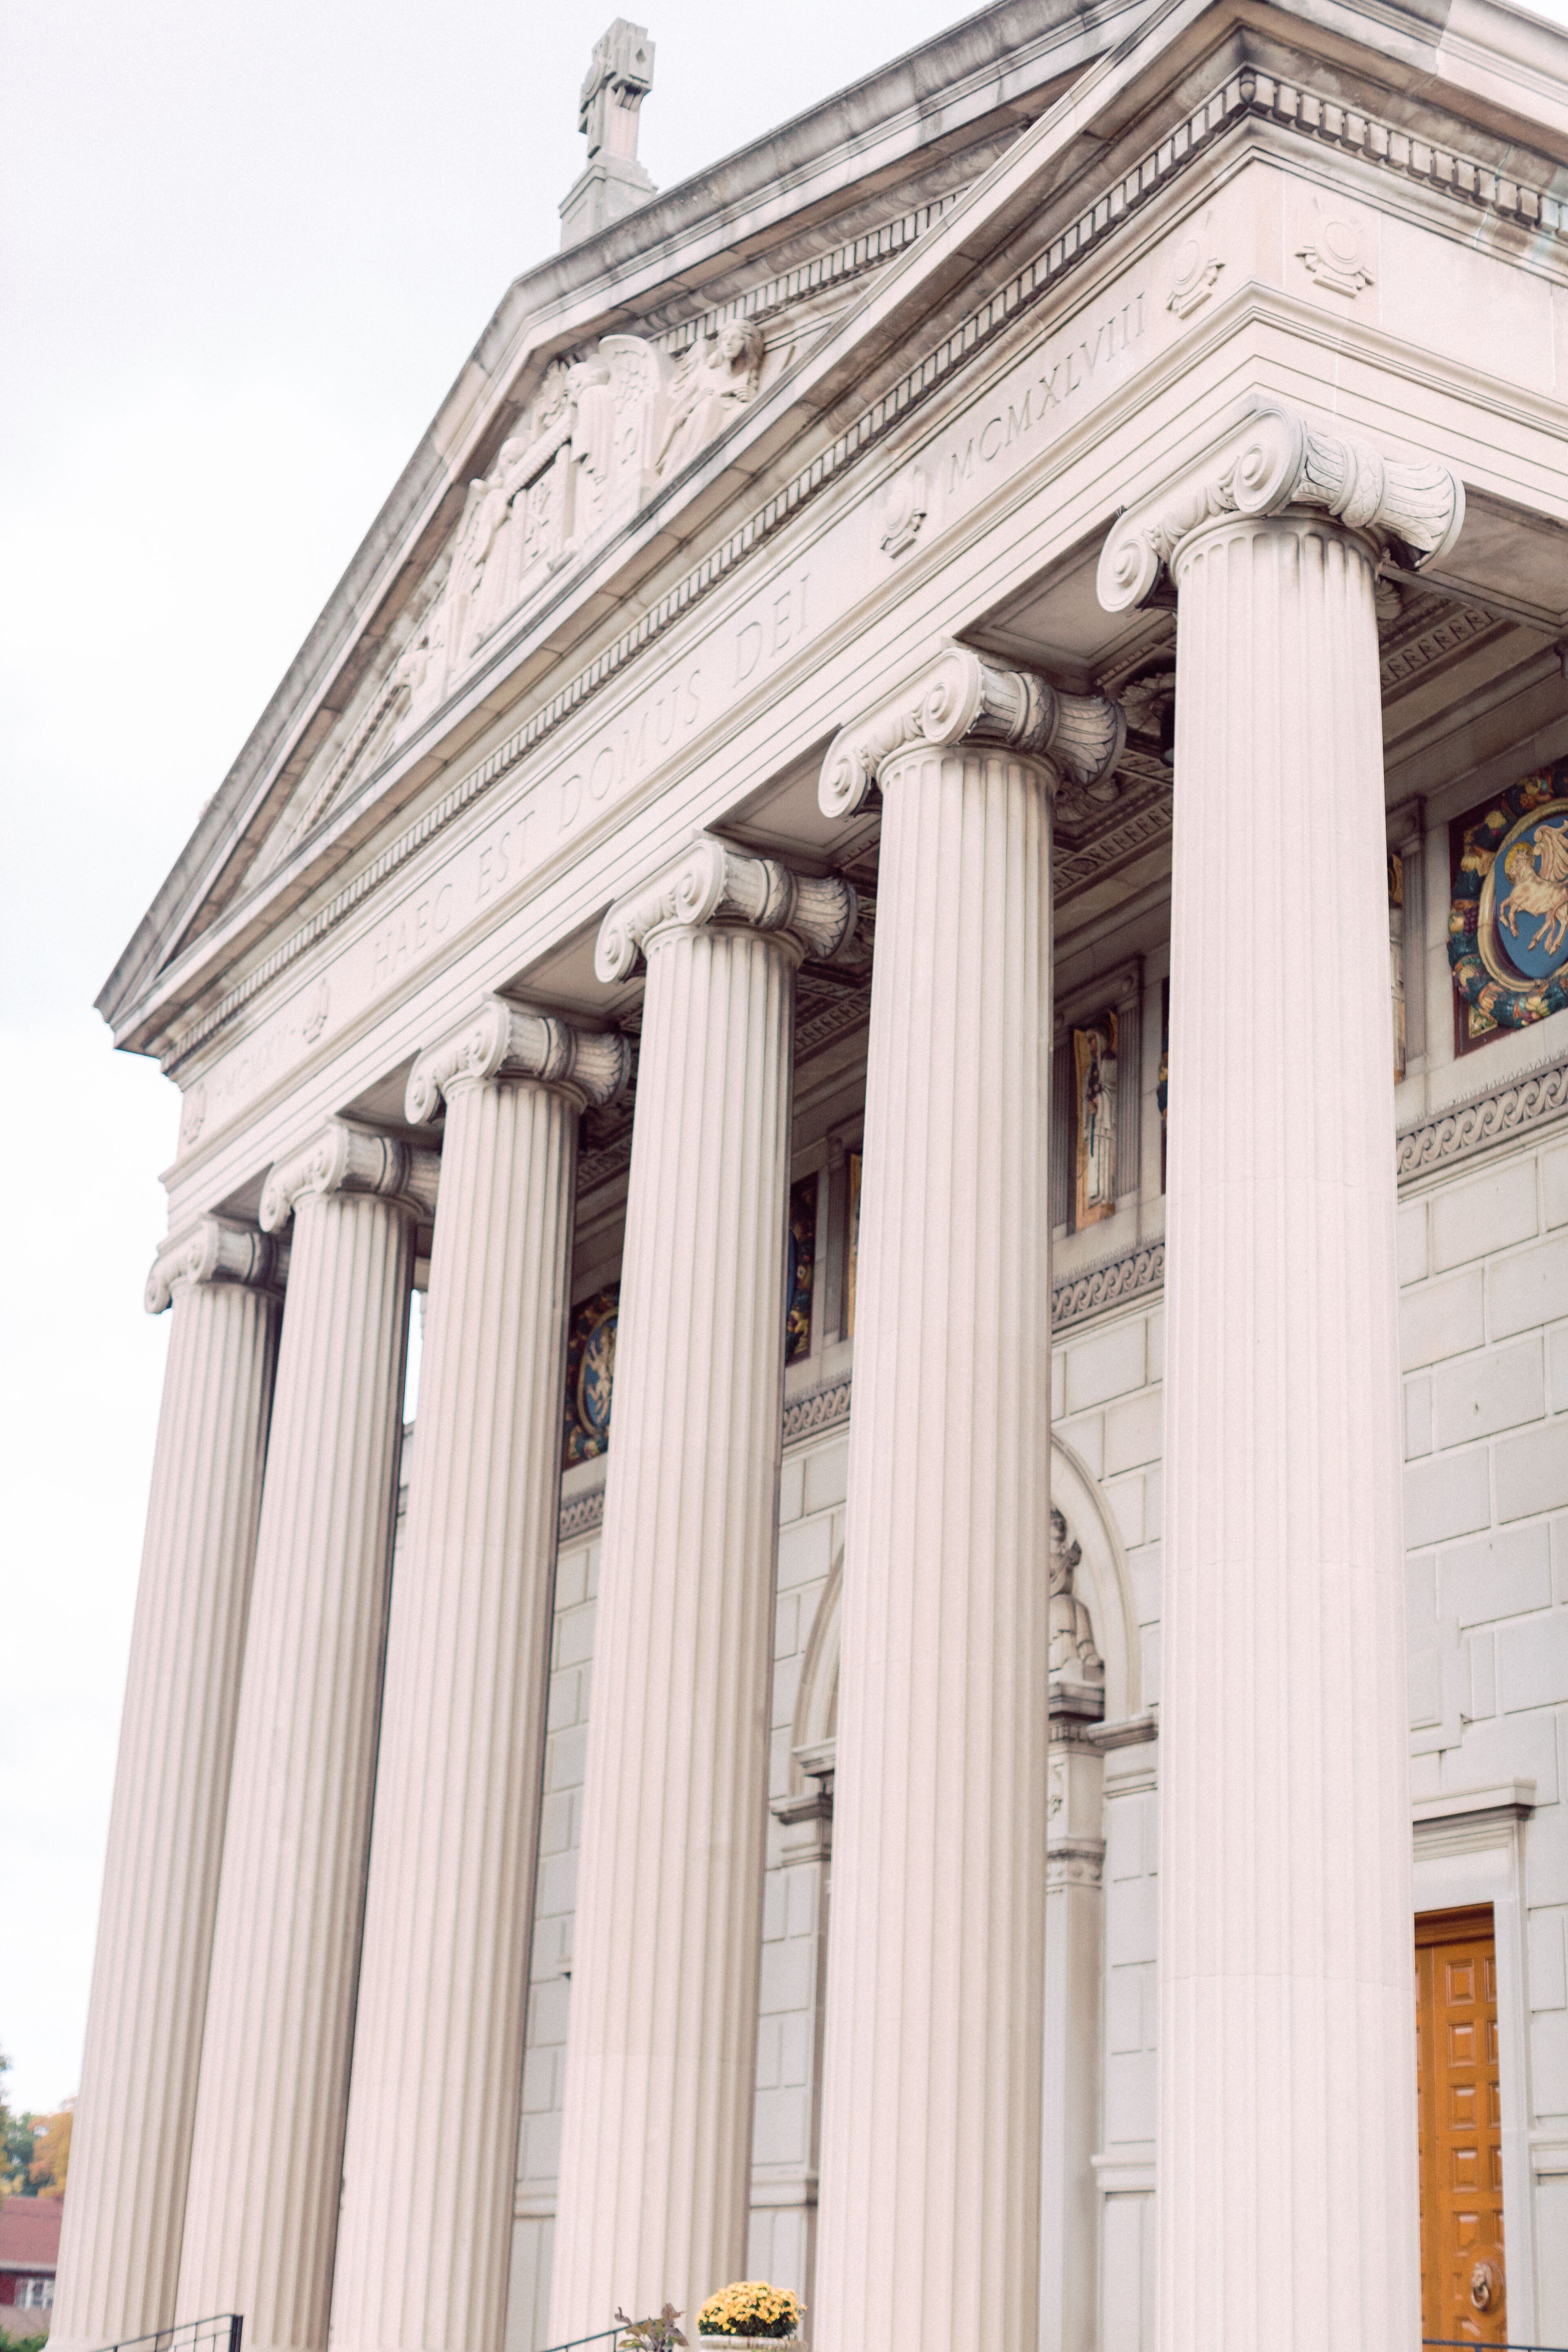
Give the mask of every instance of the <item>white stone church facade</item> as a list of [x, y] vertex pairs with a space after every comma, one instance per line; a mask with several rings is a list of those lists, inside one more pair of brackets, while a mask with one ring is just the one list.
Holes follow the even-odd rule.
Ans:
[[120, 1045], [158, 1056], [181, 1092], [168, 1224], [147, 1302], [173, 1318], [54, 2326], [63, 2352], [232, 2311], [256, 2352], [533, 2352], [712, 2292], [742, 2276], [796, 2290], [814, 2352], [1385, 2352], [1431, 2339], [1568, 2344], [1568, 36], [1494, 0], [1004, 0], [693, 182], [659, 195], [635, 157], [652, 43], [619, 23], [596, 51], [563, 252], [516, 281], [100, 999]]

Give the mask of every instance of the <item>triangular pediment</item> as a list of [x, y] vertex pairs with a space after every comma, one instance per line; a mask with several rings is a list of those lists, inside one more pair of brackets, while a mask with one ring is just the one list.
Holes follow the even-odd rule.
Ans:
[[[1167, 0], [1097, 16], [1047, 4], [1037, 16], [1064, 37], [1037, 40], [1026, 86], [1009, 96], [997, 42], [1009, 9], [995, 7], [918, 54], [944, 58], [953, 116], [984, 31], [991, 102], [973, 106], [963, 135], [910, 136], [894, 166], [860, 178], [848, 120], [830, 199], [806, 188], [750, 251], [716, 249], [706, 217], [649, 257], [638, 252], [679, 190], [595, 240], [620, 263], [577, 295], [543, 299], [554, 264], [520, 283], [479, 355], [490, 370], [482, 398], [469, 386], [462, 434], [443, 415], [352, 574], [100, 1001], [122, 1042], [162, 1052], [189, 1022], [221, 966], [226, 983], [350, 858], [374, 859], [378, 832], [499, 717], [559, 695], [556, 678], [615, 667], [717, 571], [744, 558], [778, 518], [963, 370], [1124, 217], [1163, 142], [1254, 60], [1310, 47], [1339, 92], [1432, 113], [1435, 29], [1415, 14], [1327, 1], [1311, 15], [1241, 0]], [[1471, 132], [1492, 113], [1501, 101], [1475, 89], [1462, 94]], [[691, 291], [691, 240], [710, 241], [700, 296]], [[1568, 147], [1568, 121], [1542, 138]]]

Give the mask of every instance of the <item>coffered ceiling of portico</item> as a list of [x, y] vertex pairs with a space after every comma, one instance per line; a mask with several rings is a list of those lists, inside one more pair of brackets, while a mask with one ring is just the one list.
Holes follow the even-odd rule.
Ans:
[[[643, 305], [529, 361], [453, 469], [447, 503], [399, 550], [382, 606], [360, 635], [358, 682], [301, 727], [299, 751], [208, 881], [169, 916], [109, 1002], [121, 1040], [174, 1055], [184, 1083], [293, 988], [300, 998], [286, 1053], [325, 1053], [355, 1002], [333, 985], [329, 1010], [299, 982], [325, 939], [360, 937], [380, 896], [406, 928], [409, 881], [488, 804], [502, 810], [542, 763], [596, 760], [595, 710], [652, 747], [640, 796], [739, 719], [705, 705], [687, 737], [669, 700], [697, 659], [705, 613], [731, 663], [804, 609], [806, 567], [786, 568], [805, 520], [823, 515], [864, 540], [841, 614], [813, 574], [811, 627], [851, 629], [858, 578], [880, 597], [944, 577], [945, 550], [971, 547], [1064, 426], [1053, 416], [1096, 366], [1113, 392], [1153, 355], [1195, 347], [1248, 278], [1241, 245], [1217, 246], [1228, 169], [1245, 149], [1311, 195], [1292, 158], [1373, 173], [1367, 123], [1416, 115], [1496, 174], [1499, 107], [1469, 99], [1467, 122], [1415, 91], [1422, 47], [1348, 62], [1357, 12], [1345, 5], [1287, 90], [1278, 70], [1287, 28], [1307, 46], [1310, 30], [1283, 9], [1237, 11], [1179, 0], [1143, 54], [1131, 44], [1087, 96], [1006, 138], [964, 194], [910, 176], [856, 202], [878, 225], [837, 243], [849, 205], [689, 288], [654, 289]], [[1485, 497], [1440, 583], [1400, 583], [1384, 636], [1384, 692], [1391, 710], [1460, 658], [1496, 676], [1545, 651], [1568, 620], [1568, 583], [1552, 523]], [[1136, 686], [1171, 664], [1171, 613], [1106, 616], [1093, 593], [1093, 565], [1114, 501], [1110, 487], [1067, 551], [952, 616], [968, 641], [1040, 667], [1068, 688]], [[1058, 888], [1067, 896], [1120, 875], [1142, 877], [1167, 851], [1170, 787], [1153, 721], [1136, 728], [1110, 795], [1058, 808]], [[817, 740], [808, 730], [784, 772], [739, 789], [721, 819], [737, 838], [845, 861], [858, 842], [828, 837], [812, 806]], [[1367, 289], [1327, 298], [1293, 249], [1287, 316], [1342, 332]], [[1419, 201], [1477, 230], [1470, 199], [1428, 142]], [[1498, 253], [1545, 250], [1539, 192], [1530, 236], [1503, 219], [1494, 186], [1485, 232]], [[553, 950], [519, 963], [528, 984], [569, 999], [571, 975]], [[1037, 380], [1038, 435], [1013, 448], [1004, 418], [1026, 415], [1028, 380]], [[1307, 68], [1339, 94], [1337, 113], [1306, 111]], [[1417, 173], [1407, 155], [1388, 173], [1407, 209]], [[1194, 158], [1212, 203], [1194, 213], [1186, 186]], [[1244, 61], [1250, 45], [1276, 61], [1273, 79]], [[778, 674], [802, 677], [786, 645]], [[728, 353], [709, 328], [738, 330]]]

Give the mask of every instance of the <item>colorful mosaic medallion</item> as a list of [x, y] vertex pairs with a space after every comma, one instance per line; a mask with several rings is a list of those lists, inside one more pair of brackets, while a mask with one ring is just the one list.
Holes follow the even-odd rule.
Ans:
[[619, 1288], [617, 1284], [580, 1302], [573, 1308], [568, 1344], [563, 1462], [565, 1466], [598, 1456], [607, 1449], [613, 1390]]
[[1568, 760], [1520, 781], [1466, 824], [1458, 851], [1449, 919], [1448, 954], [1456, 988], [1468, 1008], [1470, 1034], [1476, 1037], [1494, 1028], [1521, 1028], [1568, 1006]]

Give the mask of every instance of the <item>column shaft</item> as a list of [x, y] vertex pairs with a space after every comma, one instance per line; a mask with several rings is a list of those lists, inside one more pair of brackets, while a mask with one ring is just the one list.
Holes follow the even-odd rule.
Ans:
[[1040, 2352], [1094, 2352], [1098, 2342], [1099, 2194], [1091, 2161], [1100, 2144], [1103, 1986], [1102, 1881], [1104, 1849], [1103, 1763], [1069, 1712], [1053, 1710], [1049, 1766], [1050, 1821], [1047, 1863]]
[[261, 1517], [213, 1958], [178, 2303], [181, 2319], [231, 2310], [245, 2315], [247, 2352], [321, 2352], [325, 2346], [376, 1740], [415, 1222], [403, 1202], [328, 1191], [299, 1199]]
[[692, 2325], [701, 2298], [744, 2273], [757, 2021], [783, 1356], [783, 1261], [791, 1097], [794, 944], [742, 929], [672, 926], [650, 937], [628, 1206], [588, 1746], [552, 2310], [552, 2341], [605, 2327], [619, 2303], [636, 2316], [672, 2301]]
[[1373, 557], [1367, 543], [1330, 520], [1294, 514], [1221, 523], [1191, 535], [1173, 565], [1180, 590], [1166, 1287], [1165, 1520], [1161, 1787], [1160, 2339], [1166, 2352], [1321, 2352], [1413, 2345], [1418, 2334], [1412, 1954], [1384, 792]]
[[823, 2352], [943, 2352], [958, 2342], [1020, 2352], [1037, 2329], [1046, 1812], [1050, 1293], [1046, 1175], [1050, 1043], [1050, 778], [1039, 765], [1002, 752], [923, 746], [898, 752], [880, 770], [884, 800], [867, 1099], [834, 1824], [835, 1852], [814, 2344]]
[[580, 1101], [540, 1085], [487, 1079], [451, 1087], [432, 1263], [407, 1531], [395, 1580], [332, 2318], [335, 2352], [500, 2352], [504, 2328], [551, 1632], [573, 1183]]
[[239, 1281], [177, 1278], [173, 1286], [173, 1317], [120, 1743], [81, 2084], [76, 2116], [52, 2335], [72, 2352], [154, 2331], [174, 2318], [215, 1916], [276, 1354], [278, 1300]]

